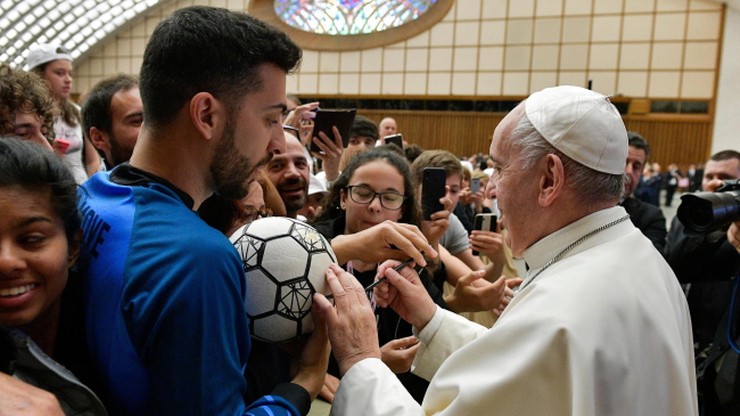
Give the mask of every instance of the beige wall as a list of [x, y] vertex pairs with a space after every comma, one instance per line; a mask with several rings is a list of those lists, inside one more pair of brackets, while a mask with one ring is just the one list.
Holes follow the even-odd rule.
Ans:
[[[740, 122], [736, 109], [740, 106], [740, 43], [740, 0], [731, 0], [725, 13], [724, 36], [728, 41], [722, 45], [723, 5], [717, 0], [456, 0], [449, 13], [431, 29], [405, 41], [379, 48], [342, 52], [306, 50], [301, 72], [288, 78], [288, 91], [307, 95], [323, 95], [444, 97], [448, 96], [493, 98], [502, 97], [520, 98], [548, 85], [565, 84], [585, 85], [589, 79], [593, 79], [593, 88], [603, 93], [637, 98], [694, 99], [715, 100], [712, 152], [727, 148], [738, 149]], [[138, 73], [147, 39], [158, 22], [178, 8], [198, 4], [247, 10], [250, 0], [169, 0], [137, 19], [75, 63], [75, 92], [85, 94], [96, 81], [120, 72]]]
[[302, 71], [290, 85], [291, 89], [310, 94], [509, 96], [525, 96], [544, 87], [559, 84], [585, 85], [593, 78], [594, 88], [604, 93], [640, 97], [685, 98], [712, 98], [713, 94], [722, 7], [712, 2], [676, 0], [647, 1], [583, 0], [463, 0], [458, 0], [448, 15], [430, 30], [404, 42], [386, 47], [352, 52], [329, 52], [307, 51]]
[[722, 48], [722, 53], [714, 128], [711, 152], [712, 154], [722, 150], [729, 149], [740, 150], [740, 117], [738, 117], [738, 110], [740, 103], [740, 42], [740, 0], [731, 0], [727, 9], [724, 30], [724, 39], [727, 39]]
[[[288, 89], [305, 95], [484, 96], [523, 96], [547, 86], [559, 84], [585, 85], [592, 78], [594, 89], [604, 93], [634, 97], [714, 99], [720, 37], [722, 6], [712, 1], [700, 0], [457, 0], [447, 16], [431, 29], [406, 41], [379, 48], [358, 51], [338, 52], [306, 51], [301, 71], [288, 80]], [[84, 93], [98, 80], [119, 72], [137, 73], [146, 41], [156, 24], [175, 9], [194, 4], [204, 4], [241, 10], [247, 10], [249, 1], [187, 1], [173, 0], [151, 10], [76, 63], [76, 92]]]

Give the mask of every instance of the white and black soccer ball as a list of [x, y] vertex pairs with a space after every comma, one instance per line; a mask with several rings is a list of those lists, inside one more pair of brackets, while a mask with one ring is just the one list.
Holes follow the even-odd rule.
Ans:
[[336, 263], [336, 257], [327, 239], [312, 227], [300, 221], [285, 217], [268, 217], [252, 222], [237, 230], [230, 238], [242, 258], [246, 279], [246, 296], [245, 305], [250, 324], [251, 334], [257, 338], [269, 342], [279, 342], [289, 340], [313, 331], [313, 321], [311, 315], [312, 296], [316, 292], [327, 294], [329, 289], [325, 279], [325, 273], [331, 263]]

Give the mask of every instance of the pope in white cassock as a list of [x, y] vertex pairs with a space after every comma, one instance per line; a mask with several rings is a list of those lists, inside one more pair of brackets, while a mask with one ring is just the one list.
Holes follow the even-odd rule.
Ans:
[[559, 86], [534, 93], [507, 115], [495, 130], [489, 152], [495, 162], [492, 180], [496, 182], [502, 225], [509, 231], [513, 254], [524, 259], [530, 270], [516, 295], [491, 330], [437, 307], [429, 298], [414, 271], [408, 267], [397, 273], [392, 268], [397, 262], [385, 262], [378, 271], [389, 279], [374, 290], [379, 305], [391, 307], [414, 326], [421, 343], [412, 372], [432, 381], [421, 405], [415, 402], [380, 359], [374, 317], [362, 288], [352, 276], [334, 267], [327, 274], [337, 307], [321, 296], [314, 297], [326, 319], [333, 351], [343, 375], [331, 412], [340, 415], [672, 415], [698, 414], [691, 326], [685, 298], [671, 269], [645, 236], [633, 226], [623, 208], [617, 205], [623, 186], [623, 174], [627, 153], [627, 134], [621, 116], [606, 96], [579, 87]]

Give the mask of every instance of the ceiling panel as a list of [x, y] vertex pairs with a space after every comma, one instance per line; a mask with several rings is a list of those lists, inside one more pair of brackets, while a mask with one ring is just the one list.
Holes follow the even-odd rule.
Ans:
[[29, 47], [37, 43], [58, 43], [70, 51], [72, 58], [76, 59], [85, 54], [99, 42], [114, 33], [130, 21], [154, 6], [168, 0], [68, 0], [64, 1], [48, 0], [0, 0], [0, 62], [9, 64], [13, 67], [26, 69], [25, 62]]

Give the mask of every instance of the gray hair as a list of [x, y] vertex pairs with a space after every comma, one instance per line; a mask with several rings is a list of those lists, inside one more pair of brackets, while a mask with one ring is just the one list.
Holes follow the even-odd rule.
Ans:
[[525, 171], [530, 169], [547, 154], [552, 154], [560, 158], [563, 164], [567, 185], [586, 203], [599, 203], [619, 199], [623, 192], [625, 176], [624, 174], [614, 175], [597, 171], [578, 163], [551, 145], [534, 127], [524, 112], [518, 123], [512, 131], [510, 138], [511, 142], [519, 151], [519, 158]]

